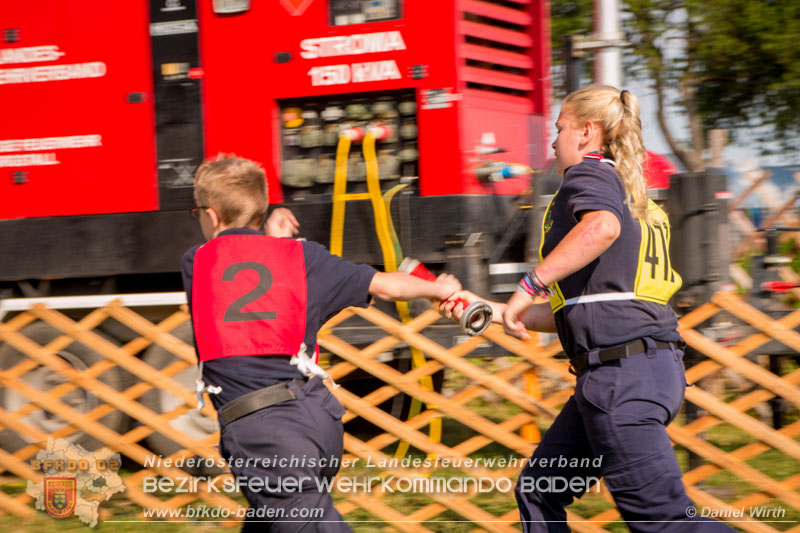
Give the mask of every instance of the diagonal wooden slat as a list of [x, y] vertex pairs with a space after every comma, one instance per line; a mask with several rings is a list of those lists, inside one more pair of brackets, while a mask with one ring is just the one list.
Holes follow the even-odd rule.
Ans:
[[550, 408], [542, 404], [516, 387], [510, 387], [504, 382], [461, 358], [453, 357], [447, 350], [424, 336], [407, 329], [399, 322], [376, 310], [371, 313], [367, 310], [356, 310], [356, 313], [362, 316], [369, 316], [373, 323], [392, 333], [393, 335], [418, 348], [428, 355], [443, 364], [451, 367], [519, 406], [536, 414], [541, 414], [554, 419], [556, 413]]
[[[695, 501], [697, 507], [703, 506], [723, 511], [731, 509], [729, 505], [708, 493], [692, 486], [687, 486], [687, 493], [690, 498]], [[778, 530], [767, 524], [747, 516], [741, 518], [737, 518], [736, 526], [750, 533], [777, 533]]]
[[[158, 328], [163, 331], [170, 331], [187, 320], [187, 313], [180, 312], [174, 313], [158, 324]], [[83, 372], [86, 378], [98, 377], [115, 365], [112, 361], [102, 360]], [[133, 356], [134, 356], [152, 343], [148, 340], [140, 336], [121, 348]], [[78, 384], [71, 382], [65, 382], [47, 391], [53, 396], [59, 398], [78, 388]], [[105, 317], [105, 313], [99, 314], [92, 312], [78, 322], [83, 327], [93, 327], [99, 324]], [[53, 352], [63, 349], [73, 342], [67, 335], [58, 338], [47, 344], [45, 348]], [[95, 419], [101, 418], [112, 411], [114, 407], [104, 404], [87, 414]], [[22, 363], [8, 370], [10, 376], [23, 375], [16, 370], [27, 364], [28, 368], [39, 366], [33, 359], [27, 359]], [[136, 390], [138, 394], [127, 396], [131, 399], [137, 398], [152, 388], [147, 382], [138, 384]], [[77, 430], [67, 425], [52, 435], [56, 437], [65, 437]], [[28, 405], [15, 412], [15, 416], [21, 417], [37, 409], [33, 403]], [[170, 377], [187, 366], [185, 365], [175, 370], [173, 366], [161, 369], [160, 374]], [[18, 450], [14, 455], [27, 457], [36, 452], [34, 448]], [[94, 315], [98, 315], [98, 320], [91, 320]]]
[[[138, 359], [130, 357], [125, 351], [112, 343], [90, 331], [85, 330], [78, 324], [64, 315], [56, 311], [45, 308], [42, 304], [36, 304], [31, 311], [35, 315], [68, 334], [81, 343], [103, 355], [142, 380], [147, 381], [163, 390], [184, 401], [189, 408], [196, 406], [196, 396], [178, 384], [156, 372], [148, 365]], [[9, 341], [4, 327], [0, 323], [0, 338], [13, 345], [13, 342]], [[214, 411], [207, 405], [203, 412], [208, 416], [214, 416]]]
[[460, 514], [478, 524], [483, 528], [489, 531], [501, 533], [510, 533], [518, 531], [510, 525], [503, 522], [493, 515], [483, 510], [465, 498], [456, 498], [452, 496], [437, 494], [430, 494], [431, 498], [443, 505], [452, 508], [457, 508]]
[[[730, 457], [743, 461], [773, 449], [760, 442], [754, 442], [729, 452]], [[713, 464], [706, 464], [684, 474], [684, 483], [691, 485], [695, 484], [723, 470]], [[739, 505], [744, 506], [757, 505], [773, 498], [761, 493], [754, 493], [733, 504], [735, 506]], [[772, 480], [776, 484], [789, 490], [796, 490], [800, 485], [800, 473], [779, 482]], [[800, 435], [800, 420], [790, 425], [780, 429], [779, 432], [791, 438], [795, 438]], [[689, 430], [687, 425], [684, 429]]]
[[[104, 309], [95, 309], [79, 321], [80, 326], [87, 329], [92, 329], [98, 326], [106, 320], [108, 316]], [[75, 341], [69, 335], [61, 335], [48, 343], [45, 348], [53, 352], [57, 352], [66, 348]], [[21, 376], [39, 364], [30, 359], [25, 359], [20, 364], [6, 370], [12, 375]], [[10, 322], [6, 324], [11, 330], [17, 331], [17, 328], [13, 327]], [[28, 313], [24, 313], [33, 321], [36, 318]], [[26, 325], [31, 322], [25, 320]]]
[[36, 514], [36, 512], [29, 506], [2, 492], [0, 492], [0, 509], [10, 514], [13, 514], [20, 517], [27, 518]]
[[431, 531], [420, 524], [407, 521], [406, 515], [381, 502], [375, 498], [368, 498], [364, 496], [356, 495], [349, 498], [355, 503], [377, 516], [379, 516], [399, 530], [411, 533], [427, 533]]
[[[469, 454], [494, 441], [484, 435], [477, 435], [452, 448], [458, 450], [465, 455]], [[454, 402], [462, 405], [484, 393], [485, 389], [477, 385], [473, 385], [450, 398]], [[434, 411], [426, 411], [405, 422], [410, 426], [418, 429], [428, 424], [432, 418], [441, 415]], [[384, 433], [371, 439], [368, 444], [377, 449], [382, 449], [396, 441], [396, 437], [388, 433]], [[521, 374], [530, 367], [525, 363], [519, 363], [511, 367], [499, 371], [497, 375], [505, 379]], [[523, 422], [518, 425], [533, 420], [530, 415], [526, 415]], [[369, 402], [369, 395], [363, 399]], [[545, 402], [555, 407], [555, 405], [551, 404], [545, 398]], [[438, 365], [438, 363], [428, 363], [428, 365]], [[499, 424], [503, 427], [507, 421]], [[513, 425], [513, 430], [520, 426]], [[370, 401], [374, 406], [376, 402]]]
[[[93, 378], [105, 372], [112, 364], [104, 359], [81, 373], [87, 378]], [[107, 404], [102, 404], [85, 414], [88, 419], [98, 420], [112, 412], [115, 408]], [[122, 394], [129, 399], [135, 399], [153, 387], [147, 383], [138, 383]], [[58, 399], [68, 392], [77, 388], [77, 383], [67, 382], [49, 390], [48, 394]], [[22, 459], [30, 457], [41, 448], [41, 438], [38, 444], [34, 444], [16, 451], [14, 456]], [[55, 438], [64, 438], [79, 430], [68, 424], [49, 435]], [[36, 405], [31, 403], [11, 415], [18, 421], [22, 416], [36, 409]], [[171, 376], [186, 367], [173, 368], [174, 364], [161, 370], [164, 375]], [[134, 431], [142, 435], [135, 441], [148, 435], [153, 430], [147, 426], [141, 426]], [[184, 405], [182, 413], [186, 410]], [[22, 433], [27, 434], [23, 429]]]
[[501, 326], [493, 325], [482, 335], [500, 346], [522, 357], [537, 368], [541, 368], [550, 372], [562, 379], [566, 383], [574, 386], [575, 376], [571, 374], [567, 363], [556, 361], [553, 357], [562, 351], [560, 343], [556, 341], [543, 348], [539, 348], [529, 341], [523, 341], [505, 334]]
[[[473, 521], [480, 522], [482, 527], [490, 531], [507, 532], [513, 531], [499, 518], [484, 511], [468, 501], [470, 495], [459, 497], [452, 496], [446, 497], [431, 493], [430, 497], [439, 502], [441, 506]], [[364, 458], [370, 457], [377, 462], [391, 460], [388, 456], [376, 451], [365, 443], [348, 434], [345, 438], [345, 447], [353, 451], [358, 456]], [[414, 471], [408, 472], [389, 468], [385, 472], [402, 477], [406, 477], [410, 474], [423, 475], [422, 471]], [[409, 516], [409, 520], [424, 520], [424, 518], [413, 518]], [[354, 503], [360, 500], [350, 498]]]
[[[16, 390], [43, 408], [53, 412], [57, 412], [61, 417], [80, 428], [99, 440], [106, 443], [115, 443], [111, 448], [123, 453], [141, 464], [145, 464], [149, 456], [145, 449], [135, 444], [122, 442], [119, 434], [97, 422], [88, 419], [83, 415], [70, 407], [52, 398], [47, 394], [36, 389], [24, 382], [7, 378], [0, 370], [0, 384]], [[206, 483], [200, 483], [197, 495], [212, 504], [217, 504], [228, 508], [235, 512], [239, 508], [237, 504], [222, 494], [214, 494], [206, 490]], [[160, 475], [176, 479], [185, 477], [185, 473], [179, 470], [163, 466], [157, 465], [152, 469]]]
[[[195, 365], [197, 360], [194, 348], [183, 342], [161, 328], [156, 326], [140, 315], [129, 309], [122, 306], [118, 301], [111, 302], [107, 309], [108, 314], [133, 330], [141, 334], [143, 338], [162, 347], [186, 362]], [[181, 313], [183, 318], [182, 322], [187, 322], [190, 318], [188, 313]]]
[[679, 326], [687, 328], [693, 328], [712, 318], [714, 316], [719, 312], [721, 308], [710, 302], [706, 302], [695, 309], [684, 315], [679, 318]]
[[686, 399], [716, 416], [738, 427], [756, 438], [800, 461], [800, 443], [788, 438], [749, 416], [740, 412], [723, 401], [719, 400], [709, 393], [697, 387], [688, 387], [686, 391]]
[[[194, 450], [200, 456], [218, 456], [215, 449], [197, 447], [193, 439], [167, 425], [160, 424], [158, 414], [136, 402], [128, 399], [106, 384], [93, 379], [88, 379], [70, 365], [58, 357], [22, 335], [12, 332], [4, 334], [5, 341], [32, 358], [58, 372], [67, 378], [83, 386], [104, 401], [121, 410], [135, 419], [139, 420], [173, 440], [186, 447]], [[2, 323], [0, 324], [0, 333], [3, 329]]]
[[[752, 392], [743, 395], [730, 402], [729, 405], [735, 408], [740, 412], [744, 412], [758, 404], [765, 402], [775, 397], [774, 393], [761, 389], [757, 389]], [[721, 420], [711, 416], [703, 416], [686, 425], [685, 429], [695, 434], [697, 434], [721, 423]], [[786, 382], [793, 385], [800, 385], [800, 368], [782, 378]]]
[[746, 359], [741, 358], [724, 347], [693, 330], [682, 330], [681, 333], [688, 344], [721, 365], [731, 369], [750, 380], [794, 403], [800, 406], [800, 390], [787, 383], [773, 373]]
[[[384, 381], [393, 383], [400, 390], [429, 404], [435, 404], [438, 409], [456, 418], [462, 423], [483, 434], [493, 436], [497, 441], [513, 450], [526, 454], [530, 452], [531, 446], [519, 436], [506, 432], [497, 430], [497, 426], [483, 417], [433, 392], [427, 391], [415, 383], [407, 381], [403, 375], [387, 365], [367, 360], [359, 360], [360, 367], [368, 372]], [[357, 355], [343, 342], [330, 341], [326, 347], [330, 349], [337, 348], [336, 354], [354, 364], [358, 360]]]
[[800, 352], [800, 334], [780, 322], [773, 319], [732, 293], [724, 292], [718, 292], [712, 297], [712, 301], [732, 314], [744, 322], [753, 326], [757, 329], [795, 350]]
[[[350, 446], [352, 446], [352, 441], [358, 439], [353, 439], [351, 436], [347, 435], [345, 437], [345, 449], [349, 449]], [[522, 369], [518, 370], [517, 374], [518, 373], [521, 373], [528, 369], [528, 365], [524, 363], [521, 363]], [[471, 388], [477, 390], [479, 395], [481, 388], [482, 387], [476, 386]], [[436, 363], [429, 363], [425, 366], [431, 365]], [[373, 451], [368, 453], [371, 454], [369, 455], [376, 453]], [[428, 509], [432, 506], [428, 506], [423, 509]], [[523, 423], [525, 422], [523, 422], [516, 425], [517, 427]], [[382, 446], [376, 446], [379, 450]], [[419, 416], [414, 419], [421, 417], [423, 415], [417, 415]], [[527, 419], [524, 421], [526, 422], [529, 420]], [[410, 424], [412, 421], [407, 422]], [[361, 455], [357, 453], [357, 455], [361, 456]], [[408, 374], [406, 375], [410, 377]], [[369, 447], [366, 449], [370, 449]], [[495, 525], [497, 524], [493, 524], [493, 526]], [[355, 450], [350, 450], [353, 451]]]
[[[378, 405], [402, 392], [390, 385], [385, 385], [366, 395], [363, 399], [373, 405]], [[422, 377], [431, 375], [445, 367], [436, 361], [428, 361], [425, 365], [412, 369], [404, 374], [409, 381], [415, 381]], [[463, 356], [476, 346], [469, 347], [480, 342], [476, 337], [472, 337], [478, 342], [465, 342], [454, 347], [448, 350], [456, 356]], [[418, 429], [430, 422], [433, 417], [441, 415], [429, 410], [427, 421], [414, 426]], [[356, 416], [351, 413], [347, 413], [343, 418], [343, 422], [347, 422]], [[485, 390], [478, 385], [475, 390], [480, 394]], [[370, 357], [361, 350], [360, 354], [365, 357]], [[350, 363], [341, 363], [351, 366]], [[529, 368], [526, 364], [526, 370]], [[465, 403], [460, 401], [456, 403]]]
[[443, 457], [455, 458], [459, 456], [449, 448], [441, 444], [431, 442], [427, 436], [409, 427], [390, 415], [367, 403], [348, 391], [340, 388], [335, 391], [336, 396], [344, 407], [355, 412], [364, 419], [381, 426], [385, 430], [390, 432], [402, 439], [408, 441], [416, 447], [428, 453], [433, 453]]
[[767, 493], [771, 494], [796, 508], [800, 508], [800, 494], [785, 488], [784, 486], [735, 457], [700, 439], [678, 426], [670, 426], [666, 430], [673, 441], [700, 455], [712, 461], [718, 466], [733, 473]]

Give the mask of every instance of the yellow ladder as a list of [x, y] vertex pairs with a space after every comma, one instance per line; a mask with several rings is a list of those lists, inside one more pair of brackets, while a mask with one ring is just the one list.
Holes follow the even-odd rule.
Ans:
[[[375, 223], [375, 228], [384, 260], [384, 268], [387, 273], [397, 271], [398, 256], [402, 255], [391, 218], [390, 203], [394, 195], [408, 184], [396, 186], [383, 195], [381, 193], [377, 159], [375, 151], [376, 136], [374, 131], [367, 131], [362, 142], [362, 149], [366, 165], [367, 193], [346, 193], [347, 168], [352, 140], [358, 138], [358, 131], [346, 130], [340, 135], [337, 147], [332, 204], [333, 208], [331, 225], [330, 252], [335, 255], [342, 256], [345, 207], [347, 201], [369, 199], [372, 205]], [[405, 324], [412, 320], [408, 303], [399, 301], [395, 303], [401, 323]], [[433, 442], [441, 442], [441, 418], [431, 420], [429, 438]], [[410, 350], [412, 355], [412, 363], [415, 368], [426, 365], [424, 354], [418, 349], [412, 346]], [[421, 403], [418, 399], [412, 398], [408, 418], [412, 418], [420, 413]], [[399, 458], [406, 455], [409, 444], [405, 441], [400, 441], [394, 456]], [[421, 386], [428, 391], [434, 390], [431, 376], [423, 376], [420, 380]], [[427, 409], [436, 409], [434, 405], [427, 405]]]

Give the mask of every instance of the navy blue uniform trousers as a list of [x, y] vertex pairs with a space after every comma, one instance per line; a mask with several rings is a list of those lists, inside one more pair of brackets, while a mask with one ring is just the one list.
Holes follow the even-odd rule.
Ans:
[[[247, 518], [242, 531], [301, 532], [347, 532], [352, 531], [335, 508], [327, 487], [338, 472], [343, 451], [343, 426], [341, 420], [345, 410], [319, 378], [312, 378], [301, 388], [293, 381], [287, 385], [295, 393], [296, 399], [271, 406], [238, 419], [224, 427], [221, 434], [221, 454], [231, 461], [231, 469], [251, 507], [250, 513], [261, 509], [272, 514], [272, 518], [258, 517]], [[285, 461], [285, 466], [252, 462], [256, 460]], [[260, 479], [255, 485], [250, 482], [252, 478]], [[248, 482], [253, 490], [246, 489]], [[252, 463], [247, 466], [248, 457]], [[321, 467], [321, 460], [327, 463]], [[301, 480], [296, 486], [294, 480]]]
[[[588, 488], [581, 482], [603, 477], [623, 518], [633, 533], [668, 532], [729, 532], [733, 530], [721, 522], [693, 517], [694, 504], [687, 496], [681, 479], [682, 475], [665, 428], [676, 416], [683, 400], [686, 385], [681, 350], [675, 348], [657, 349], [651, 339], [646, 339], [647, 352], [587, 368], [578, 374], [575, 391], [543, 438], [521, 475], [515, 491], [525, 532], [568, 532], [565, 508]], [[596, 351], [590, 354], [590, 362], [599, 363]], [[572, 458], [578, 460], [572, 468], [564, 461]], [[563, 477], [567, 483], [554, 479]]]

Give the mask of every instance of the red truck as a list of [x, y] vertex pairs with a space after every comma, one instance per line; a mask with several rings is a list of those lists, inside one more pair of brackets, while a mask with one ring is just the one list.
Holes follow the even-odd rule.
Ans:
[[[0, 28], [0, 222], [0, 282], [9, 296], [180, 289], [177, 271], [181, 253], [202, 237], [185, 210], [192, 207], [193, 170], [205, 158], [226, 151], [259, 161], [267, 171], [270, 202], [291, 207], [301, 222], [303, 236], [326, 244], [330, 239], [332, 179], [337, 135], [345, 128], [386, 124], [392, 133], [376, 146], [383, 189], [402, 182], [410, 184], [391, 209], [403, 249], [426, 263], [452, 263], [460, 253], [447, 253], [473, 238], [472, 259], [483, 263], [496, 251], [515, 209], [508, 200], [530, 186], [528, 175], [495, 181], [504, 161], [543, 169], [549, 152], [550, 64], [548, 0], [440, 0], [432, 3], [401, 0], [152, 0], [148, 2], [44, 2], [5, 5]], [[344, 257], [357, 262], [382, 264], [368, 200], [349, 202], [344, 230]], [[348, 193], [365, 189], [361, 146], [353, 144], [348, 165]], [[518, 247], [501, 259], [524, 262]], [[521, 231], [502, 251], [524, 241]]]
[[[180, 255], [203, 238], [190, 215], [194, 169], [204, 158], [231, 152], [261, 162], [267, 173], [270, 202], [290, 207], [301, 222], [301, 235], [324, 244], [331, 243], [332, 196], [337, 144], [343, 131], [379, 129], [387, 134], [375, 146], [382, 190], [406, 185], [390, 206], [402, 253], [456, 273], [477, 291], [487, 278], [487, 261], [501, 265], [496, 273], [519, 277], [515, 269], [524, 264], [529, 212], [512, 201], [531, 186], [530, 175], [505, 170], [545, 167], [549, 152], [550, 66], [549, 6], [547, 0], [271, 0], [166, 0], [106, 2], [44, 0], [4, 4], [0, 27], [0, 306], [20, 297], [180, 292]], [[376, 234], [369, 199], [348, 201], [343, 231], [342, 255], [352, 261], [380, 266], [384, 261]], [[354, 141], [347, 160], [347, 193], [367, 191], [362, 145]], [[62, 358], [81, 370], [102, 358], [78, 342], [61, 351]], [[183, 430], [200, 436], [214, 430], [214, 424], [192, 411], [172, 421]], [[64, 379], [45, 368], [22, 377], [37, 388], [48, 389]], [[182, 402], [157, 390], [139, 400], [161, 413]], [[36, 411], [25, 419], [50, 434], [65, 424], [62, 419]], [[59, 334], [51, 326], [37, 321], [22, 332], [43, 345]], [[7, 429], [0, 431], [0, 448], [12, 452], [29, 441]], [[0, 405], [10, 412], [22, 408], [28, 400], [9, 390], [0, 392]], [[349, 342], [372, 342], [377, 333], [363, 323], [350, 328]], [[131, 382], [116, 366], [99, 378], [121, 391]], [[141, 358], [158, 369], [173, 356], [154, 345]], [[9, 369], [24, 357], [8, 345], [0, 345], [0, 368]], [[122, 343], [134, 333], [107, 320], [100, 329]], [[76, 391], [72, 404], [85, 413], [97, 405], [98, 399]], [[171, 453], [176, 445], [155, 434], [147, 440], [158, 453]], [[118, 410], [101, 419], [108, 426], [122, 432], [127, 422]], [[188, 369], [174, 378], [191, 387], [195, 370]], [[99, 444], [78, 432], [72, 438], [90, 448]], [[441, 343], [449, 343], [458, 330], [451, 326]], [[192, 339], [186, 327], [174, 334]]]

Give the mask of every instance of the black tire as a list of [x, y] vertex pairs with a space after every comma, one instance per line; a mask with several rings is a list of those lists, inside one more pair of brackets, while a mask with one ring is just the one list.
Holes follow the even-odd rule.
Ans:
[[[61, 358], [79, 370], [84, 370], [104, 359], [102, 355], [76, 341], [57, 353]], [[67, 381], [62, 375], [44, 366], [40, 366], [18, 378], [40, 390], [47, 391]], [[54, 413], [40, 409], [31, 413], [21, 420], [49, 434], [68, 424]], [[81, 413], [87, 413], [104, 402], [84, 389], [78, 388], [59, 399]], [[47, 323], [37, 322], [22, 329], [20, 333], [41, 345], [45, 345], [63, 333]], [[12, 453], [36, 441], [26, 435], [20, 435], [9, 429], [3, 429], [0, 433], [0, 447], [8, 453]], [[30, 402], [27, 398], [11, 388], [0, 388], [0, 406], [7, 411], [16, 411]], [[17, 365], [28, 357], [6, 343], [0, 345], [0, 368], [6, 370]], [[115, 410], [98, 421], [116, 432], [123, 433], [129, 425], [129, 417], [119, 410]], [[66, 438], [71, 442], [78, 444], [91, 451], [104, 446], [102, 442], [80, 430]], [[121, 370], [115, 366], [95, 379], [121, 392], [123, 383]], [[94, 332], [108, 340], [107, 336]]]
[[[169, 424], [174, 428], [198, 439], [202, 439], [219, 430], [219, 425], [217, 419], [204, 416], [197, 409], [193, 409], [174, 419]], [[166, 391], [154, 388], [140, 397], [140, 403], [159, 414], [169, 412], [184, 402]], [[147, 349], [141, 360], [159, 371], [178, 359], [174, 354], [155, 344]], [[145, 439], [150, 450], [157, 454], [167, 457], [182, 449], [182, 446], [160, 433], [152, 433]], [[189, 391], [194, 393], [197, 374], [197, 366], [191, 366], [171, 377]], [[191, 463], [201, 462], [201, 466], [184, 467], [183, 469], [193, 475], [215, 475], [226, 471], [218, 466], [207, 466], [205, 460]], [[193, 345], [191, 322], [186, 322], [171, 332], [176, 337], [188, 344]]]

